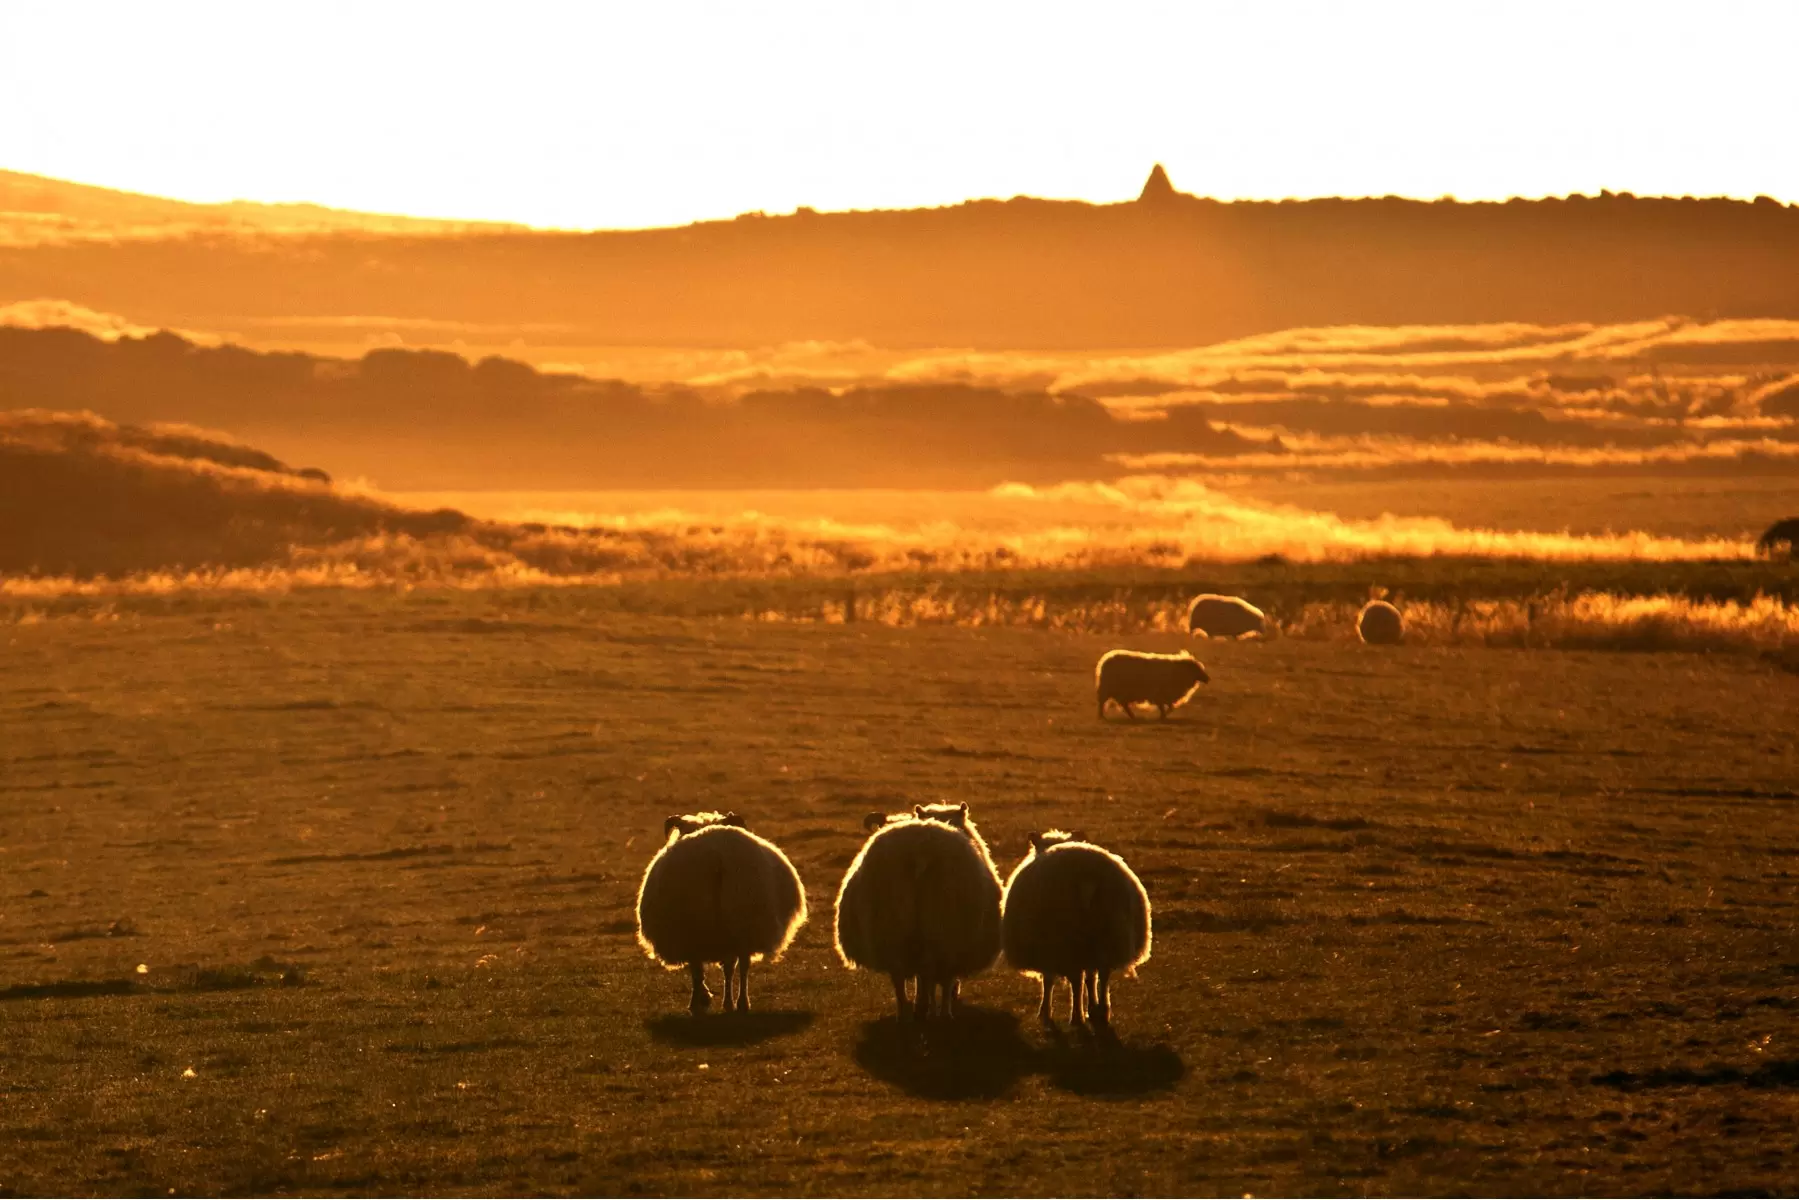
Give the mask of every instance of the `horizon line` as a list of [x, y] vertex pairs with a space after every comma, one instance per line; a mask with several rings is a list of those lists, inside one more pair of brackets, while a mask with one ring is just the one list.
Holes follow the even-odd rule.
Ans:
[[239, 196], [228, 199], [198, 199], [28, 171], [0, 166], [1, 173], [149, 200], [157, 200], [208, 209], [226, 209], [238, 206], [272, 209], [311, 209], [358, 217], [494, 227], [493, 232], [576, 233], [630, 233], [663, 231], [756, 218], [775, 220], [797, 217], [942, 211], [975, 204], [1026, 201], [1105, 208], [1189, 201], [1229, 205], [1386, 201], [1472, 206], [1555, 201], [1633, 200], [1687, 202], [1730, 202], [1754, 205], [1765, 201], [1784, 208], [1799, 209], [1799, 202], [1763, 193], [1751, 196], [1722, 193], [1699, 195], [1649, 194], [1603, 188], [1597, 193], [1575, 192], [1464, 198], [1452, 193], [1429, 196], [1392, 193], [1289, 195], [1283, 196], [1207, 195], [1171, 188], [1169, 196], [1152, 200], [1142, 195], [1113, 200], [1017, 193], [1011, 196], [972, 196], [939, 204], [891, 207], [820, 209], [801, 204], [786, 212], [756, 209], [665, 224], [611, 226], [544, 225], [508, 218], [390, 211], [339, 206], [315, 200], [268, 200]]

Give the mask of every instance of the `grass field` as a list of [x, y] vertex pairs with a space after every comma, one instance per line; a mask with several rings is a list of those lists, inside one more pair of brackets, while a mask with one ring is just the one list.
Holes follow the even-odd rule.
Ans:
[[[1753, 657], [1281, 641], [1201, 646], [1215, 682], [1168, 723], [1094, 720], [1091, 665], [1112, 644], [1169, 650], [1181, 639], [1032, 629], [777, 623], [622, 612], [614, 596], [561, 592], [309, 592], [61, 611], [0, 627], [0, 1182], [11, 1193], [453, 1192], [458, 1193], [1789, 1193], [1799, 1136], [1797, 679]], [[867, 810], [966, 799], [1008, 872], [1035, 828], [1075, 825], [1134, 864], [1155, 903], [1154, 958], [1116, 989], [1116, 1044], [1038, 1027], [1033, 983], [1001, 968], [971, 983], [967, 1019], [914, 1037], [894, 1024], [885, 982], [844, 971], [831, 950], [831, 902]], [[786, 961], [754, 972], [752, 1016], [690, 1020], [682, 978], [649, 965], [634, 941], [634, 889], [670, 812], [732, 807], [789, 852], [807, 884], [813, 917]]]

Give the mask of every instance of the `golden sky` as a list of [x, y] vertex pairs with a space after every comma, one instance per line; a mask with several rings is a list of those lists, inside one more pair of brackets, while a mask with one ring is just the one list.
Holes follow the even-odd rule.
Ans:
[[583, 228], [665, 225], [756, 210], [899, 208], [1019, 194], [1110, 201], [1133, 197], [1152, 162], [1163, 161], [1179, 189], [1224, 198], [1391, 194], [1468, 199], [1611, 191], [1799, 199], [1799, 91], [1791, 82], [1799, 3], [1095, 3], [719, 4], [131, 3], [0, 3], [0, 167], [193, 200], [304, 200], [363, 210]]

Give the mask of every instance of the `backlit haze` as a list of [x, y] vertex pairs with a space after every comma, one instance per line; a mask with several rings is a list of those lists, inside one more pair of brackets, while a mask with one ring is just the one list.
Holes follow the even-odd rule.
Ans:
[[1179, 189], [1223, 199], [1377, 195], [1479, 199], [1610, 191], [1799, 199], [1799, 158], [1787, 149], [1799, 108], [1789, 77], [1799, 9], [1785, 4], [1667, 5], [1127, 5], [1098, 10], [1082, 5], [546, 5], [300, 4], [135, 6], [71, 3], [0, 9], [0, 164], [9, 169], [195, 201], [304, 201], [369, 211], [585, 228], [670, 225], [758, 210], [903, 208], [1019, 194], [1109, 202], [1133, 197], [1149, 162], [1162, 161]]

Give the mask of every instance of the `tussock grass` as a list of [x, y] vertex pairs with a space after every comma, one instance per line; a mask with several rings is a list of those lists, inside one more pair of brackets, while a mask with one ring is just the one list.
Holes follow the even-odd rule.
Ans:
[[[921, 576], [746, 578], [632, 580], [618, 574], [545, 577], [526, 571], [435, 572], [428, 564], [410, 583], [350, 566], [289, 573], [247, 569], [141, 575], [113, 581], [0, 579], [0, 624], [33, 624], [52, 619], [115, 621], [139, 613], [228, 612], [233, 606], [328, 590], [363, 592], [375, 603], [396, 603], [414, 591], [528, 596], [531, 605], [588, 613], [610, 611], [790, 624], [999, 627], [1120, 637], [1187, 635], [1187, 604], [1194, 594], [1234, 582], [1269, 615], [1269, 638], [1321, 642], [1356, 642], [1356, 613], [1371, 595], [1387, 597], [1402, 608], [1407, 645], [1650, 652], [1667, 651], [1760, 655], [1779, 665], [1799, 665], [1799, 598], [1773, 568], [1698, 573], [1685, 578], [1686, 591], [1657, 589], [1655, 575], [1598, 571], [1588, 587], [1578, 581], [1532, 591], [1531, 573], [1461, 573], [1448, 563], [1383, 563], [1378, 575], [1397, 581], [1394, 587], [1366, 583], [1370, 570], [1308, 573], [1277, 580], [1274, 567], [1221, 573], [1208, 580], [1126, 573], [1011, 573]], [[481, 627], [502, 633], [509, 627], [503, 617]]]
[[[1696, 599], [1664, 592], [1648, 595], [1559, 591], [1522, 598], [1427, 601], [1404, 605], [1405, 641], [1421, 645], [1481, 645], [1519, 648], [1788, 654], [1799, 651], [1799, 605], [1760, 593], [1745, 601]], [[1060, 631], [1125, 635], [1183, 633], [1186, 628], [1186, 601], [1121, 593], [1110, 598], [1062, 603], [1053, 595], [962, 592], [944, 586], [914, 591], [893, 590], [823, 602], [815, 613], [793, 613], [770, 609], [745, 615], [760, 620], [874, 621], [886, 625], [1018, 626]], [[1309, 602], [1285, 620], [1275, 617], [1270, 636], [1317, 641], [1355, 641], [1359, 602]]]

